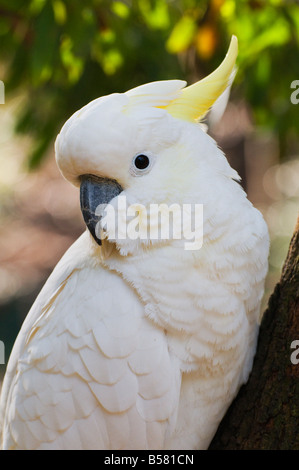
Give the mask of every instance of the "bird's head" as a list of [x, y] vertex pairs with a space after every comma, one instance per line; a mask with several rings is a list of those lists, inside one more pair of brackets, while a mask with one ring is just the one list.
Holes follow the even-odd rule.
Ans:
[[[228, 86], [231, 79], [237, 54], [237, 39], [233, 37], [227, 54], [221, 65], [209, 76], [187, 88], [185, 81], [173, 80], [149, 83], [120, 94], [116, 93], [96, 99], [78, 111], [66, 122], [56, 140], [56, 157], [59, 168], [66, 179], [80, 188], [81, 207], [86, 224], [97, 243], [101, 245], [101, 239], [105, 238], [116, 243], [121, 253], [126, 254], [143, 244], [154, 243], [149, 234], [149, 223], [162, 224], [161, 219], [149, 222], [150, 206], [163, 204], [169, 206], [175, 204], [207, 203], [211, 194], [211, 185], [217, 184], [217, 178], [236, 177], [236, 173], [230, 167], [221, 151], [198, 123]], [[142, 239], [129, 237], [119, 228], [125, 217], [126, 226], [133, 223], [135, 234], [138, 220], [138, 227], [147, 226], [147, 237]], [[114, 210], [114, 221], [111, 212], [101, 210], [106, 204]]]

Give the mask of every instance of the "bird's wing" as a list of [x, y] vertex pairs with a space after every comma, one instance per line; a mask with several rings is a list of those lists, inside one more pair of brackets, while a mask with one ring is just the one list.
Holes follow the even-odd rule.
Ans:
[[12, 381], [16, 373], [17, 365], [25, 346], [26, 339], [33, 325], [38, 318], [45, 304], [52, 294], [57, 288], [70, 274], [74, 268], [74, 260], [73, 258], [79, 255], [78, 266], [85, 255], [81, 255], [84, 246], [81, 242], [83, 236], [81, 236], [71, 247], [65, 254], [55, 268], [42, 289], [25, 319], [21, 329], [16, 340], [8, 362], [5, 376], [1, 392], [0, 409], [0, 437], [3, 421], [5, 409], [5, 405]]
[[180, 369], [169, 353], [164, 332], [144, 317], [144, 307], [134, 290], [117, 274], [97, 265], [86, 251], [88, 234], [77, 241], [57, 266], [26, 318], [12, 353], [2, 391], [1, 406], [3, 425], [2, 448], [69, 449], [114, 449], [161, 448], [170, 430], [175, 424], [180, 388]]

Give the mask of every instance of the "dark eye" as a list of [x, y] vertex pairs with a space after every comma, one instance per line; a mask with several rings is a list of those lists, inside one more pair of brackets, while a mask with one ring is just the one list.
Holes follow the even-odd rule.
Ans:
[[141, 153], [140, 153], [133, 158], [131, 163], [130, 172], [132, 176], [142, 176], [146, 174], [150, 171], [155, 160], [155, 158], [152, 154], [148, 155]]
[[144, 170], [150, 165], [150, 161], [149, 157], [143, 154], [142, 154], [135, 156], [134, 163], [135, 167], [139, 170]]

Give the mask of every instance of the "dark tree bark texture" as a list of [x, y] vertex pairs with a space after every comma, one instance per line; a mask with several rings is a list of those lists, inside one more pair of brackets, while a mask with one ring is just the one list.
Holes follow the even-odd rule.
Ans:
[[281, 278], [270, 298], [267, 309], [264, 314], [261, 325], [257, 350], [251, 375], [246, 385], [242, 387], [239, 393], [226, 414], [210, 446], [209, 450], [299, 450], [299, 365], [291, 361], [291, 356], [294, 351], [291, 346], [292, 342], [299, 339], [299, 217], [297, 224], [282, 271]]

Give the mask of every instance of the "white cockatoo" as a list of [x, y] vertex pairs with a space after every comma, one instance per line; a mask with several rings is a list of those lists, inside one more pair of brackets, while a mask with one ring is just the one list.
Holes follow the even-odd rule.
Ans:
[[[213, 140], [198, 123], [229, 84], [237, 54], [237, 39], [233, 37], [225, 60], [211, 75], [189, 87], [184, 81], [173, 80], [150, 83], [123, 93], [117, 93], [94, 100], [73, 115], [63, 127], [56, 141], [56, 159], [63, 176], [81, 189], [81, 207], [88, 230], [66, 252], [47, 281], [24, 322], [10, 357], [1, 395], [0, 440], [4, 449], [207, 449], [229, 405], [249, 376], [256, 348], [260, 305], [266, 276], [269, 240], [266, 225], [259, 211], [252, 206], [238, 182], [239, 178]], [[202, 234], [201, 243], [188, 246], [183, 236], [143, 237], [124, 231], [131, 224], [162, 230], [166, 219], [162, 217], [150, 217], [150, 205], [188, 207], [190, 218], [198, 205], [202, 207], [202, 223], [195, 226]], [[113, 207], [115, 218], [105, 208]]]

